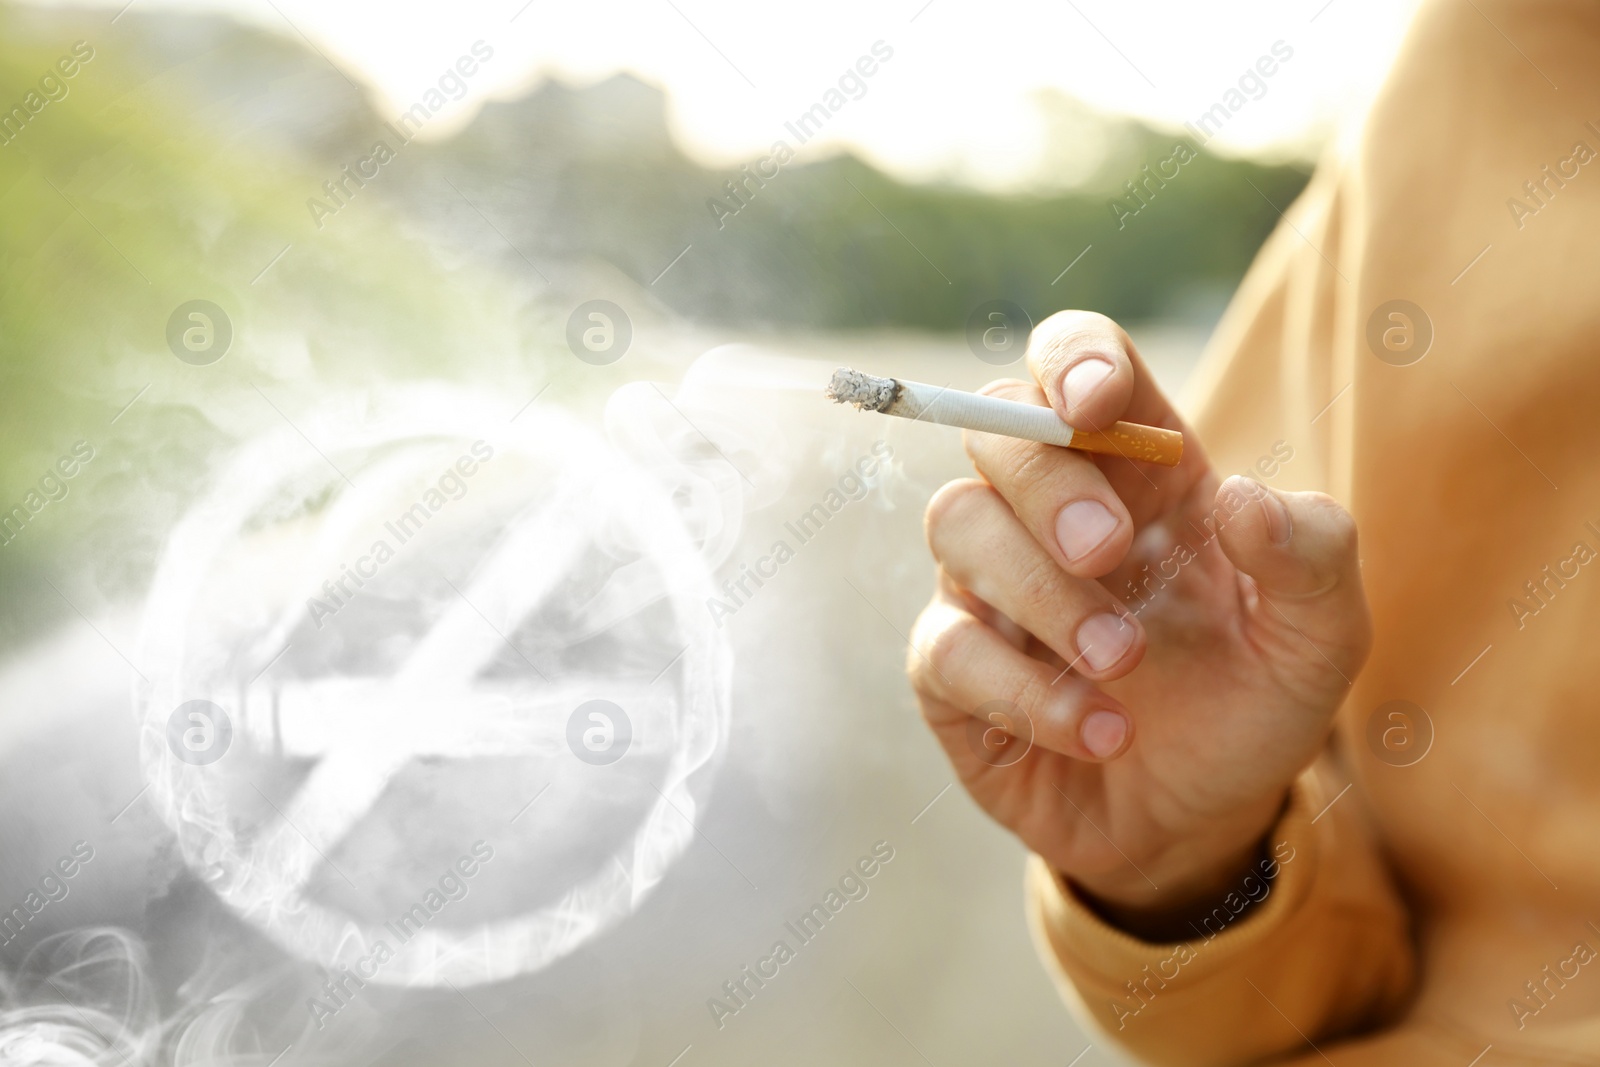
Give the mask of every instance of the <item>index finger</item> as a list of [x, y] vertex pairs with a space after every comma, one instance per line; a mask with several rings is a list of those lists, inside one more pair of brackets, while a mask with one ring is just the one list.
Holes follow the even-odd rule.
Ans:
[[1116, 322], [1096, 312], [1068, 310], [1051, 315], [1031, 331], [1026, 352], [1029, 369], [1056, 413], [1075, 429], [1104, 430], [1120, 420], [1182, 432], [1186, 437], [1182, 460], [1174, 469], [1155, 468], [1113, 455], [1097, 457], [1095, 461], [1139, 522], [1174, 491], [1181, 495], [1207, 466], [1207, 461], [1180, 417], [1160, 389], [1129, 336]]
[[1120, 419], [1170, 429], [1182, 429], [1182, 422], [1157, 387], [1128, 335], [1116, 322], [1096, 312], [1071, 310], [1054, 313], [1033, 329], [1027, 344], [1028, 367], [1058, 415], [1075, 428], [1104, 430]]

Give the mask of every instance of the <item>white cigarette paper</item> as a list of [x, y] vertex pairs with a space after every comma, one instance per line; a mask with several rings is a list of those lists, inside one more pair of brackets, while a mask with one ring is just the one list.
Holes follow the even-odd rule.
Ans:
[[1025, 439], [1070, 448], [1076, 430], [1059, 418], [1052, 408], [956, 390], [908, 380], [881, 378], [842, 368], [833, 374], [826, 395], [840, 403], [851, 402], [858, 408], [894, 416]]
[[1184, 449], [1183, 435], [1179, 430], [1120, 421], [1100, 430], [1078, 431], [1060, 419], [1052, 408], [897, 379], [873, 377], [844, 367], [834, 373], [825, 394], [838, 403], [853, 403], [857, 409], [996, 434], [1171, 467], [1180, 464]]

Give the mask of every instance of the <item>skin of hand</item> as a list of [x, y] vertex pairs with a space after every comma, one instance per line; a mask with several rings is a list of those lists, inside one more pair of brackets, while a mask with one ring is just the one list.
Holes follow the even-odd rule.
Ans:
[[1072, 311], [1054, 314], [1032, 333], [1027, 350], [1032, 381], [995, 381], [983, 392], [1051, 407], [1073, 427], [1100, 430], [1120, 419], [1184, 432], [1183, 462], [1171, 469], [982, 433], [968, 432], [965, 446], [981, 478], [952, 481], [935, 494], [926, 511], [927, 538], [938, 566], [936, 590], [913, 630], [907, 669], [923, 713], [967, 790], [988, 813], [1063, 874], [1111, 921], [1150, 941], [1189, 937], [1188, 919], [1222, 898], [1254, 862], [1294, 780], [1326, 743], [1333, 717], [1371, 648], [1371, 623], [1361, 582], [1354, 519], [1325, 494], [1279, 492], [1242, 476], [1222, 479], [1156, 385], [1125, 331], [1102, 315]]

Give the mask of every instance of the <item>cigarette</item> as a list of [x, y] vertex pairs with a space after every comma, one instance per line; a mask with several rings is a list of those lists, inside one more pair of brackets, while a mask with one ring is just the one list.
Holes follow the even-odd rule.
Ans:
[[834, 374], [824, 394], [838, 403], [852, 403], [860, 410], [1008, 436], [1095, 453], [1112, 454], [1170, 467], [1179, 464], [1183, 449], [1183, 436], [1177, 431], [1119, 421], [1104, 431], [1077, 431], [1058, 417], [1052, 408], [904, 380], [876, 377], [843, 367]]

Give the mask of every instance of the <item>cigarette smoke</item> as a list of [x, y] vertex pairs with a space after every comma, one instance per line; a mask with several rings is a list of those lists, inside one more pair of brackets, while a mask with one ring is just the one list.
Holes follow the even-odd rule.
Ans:
[[129, 932], [113, 927], [90, 927], [49, 936], [27, 953], [15, 975], [0, 978], [0, 1062], [12, 1067], [153, 1067], [158, 1064], [180, 1067], [249, 1067], [268, 1063], [276, 1053], [260, 1048], [259, 1036], [247, 1020], [247, 1010], [274, 979], [262, 976], [209, 994], [189, 987], [184, 1008], [164, 1017], [144, 944]]

